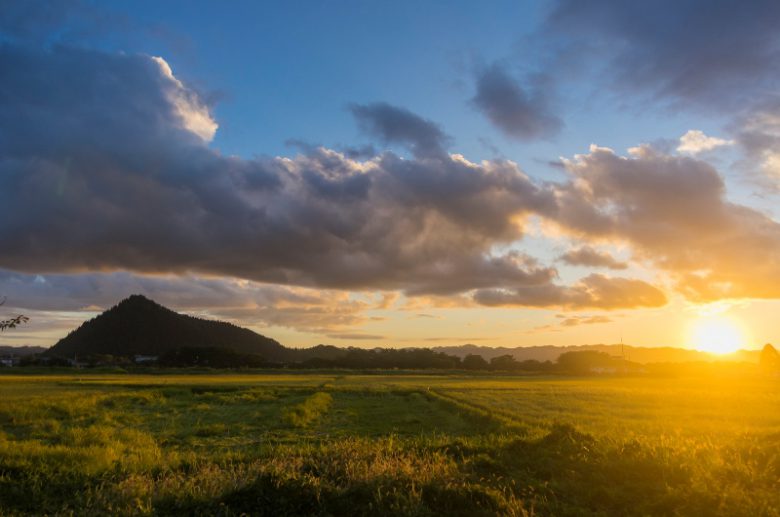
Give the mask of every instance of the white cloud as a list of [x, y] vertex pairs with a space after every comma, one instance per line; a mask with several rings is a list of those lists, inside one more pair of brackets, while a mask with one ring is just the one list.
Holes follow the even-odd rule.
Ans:
[[169, 102], [174, 106], [184, 128], [196, 135], [206, 142], [210, 142], [213, 138], [219, 125], [211, 116], [208, 109], [193, 92], [174, 76], [170, 65], [161, 57], [154, 56], [150, 58], [158, 64], [163, 75], [170, 81], [172, 87], [166, 91]]
[[677, 148], [678, 152], [694, 155], [720, 147], [734, 144], [734, 140], [727, 140], [715, 137], [708, 136], [700, 130], [688, 130], [680, 139], [680, 144]]

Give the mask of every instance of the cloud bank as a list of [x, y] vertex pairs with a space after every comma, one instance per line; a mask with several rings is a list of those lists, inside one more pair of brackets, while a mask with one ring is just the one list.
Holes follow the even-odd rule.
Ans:
[[[245, 159], [224, 156], [206, 146], [218, 126], [197, 93], [178, 80], [163, 59], [140, 55], [112, 54], [61, 47], [36, 51], [7, 44], [0, 48], [0, 70], [7, 78], [0, 99], [0, 201], [11, 215], [0, 222], [0, 268], [32, 273], [76, 273], [88, 271], [122, 271], [226, 276], [268, 283], [325, 288], [399, 290], [411, 295], [443, 295], [494, 289], [523, 291], [523, 304], [548, 306], [554, 299], [567, 306], [615, 306], [605, 298], [610, 281], [621, 287], [614, 293], [631, 306], [662, 303], [660, 298], [640, 293], [637, 299], [627, 299], [626, 279], [588, 278], [578, 288], [557, 285], [557, 271], [516, 250], [497, 252], [495, 248], [522, 240], [524, 217], [536, 214], [553, 216], [560, 211], [554, 189], [535, 183], [511, 161], [473, 163], [444, 151], [447, 137], [436, 125], [405, 110], [384, 104], [350, 107], [361, 126], [381, 140], [406, 145], [414, 156], [407, 160], [389, 151], [361, 162], [333, 150], [318, 147], [295, 157]], [[496, 304], [484, 291], [474, 299]], [[596, 297], [582, 293], [599, 285]]]
[[635, 256], [666, 272], [675, 280], [677, 289], [690, 299], [698, 301], [711, 301], [723, 298], [780, 298], [780, 289], [774, 280], [780, 272], [780, 224], [762, 212], [727, 201], [724, 181], [712, 165], [694, 158], [662, 154], [649, 147], [639, 147], [628, 157], [621, 157], [609, 149], [593, 146], [590, 153], [564, 163], [572, 178], [568, 184], [556, 186], [557, 197], [560, 201], [557, 221], [565, 231], [586, 239], [613, 240], [630, 244]]
[[[538, 218], [582, 242], [620, 242], [630, 247], [633, 257], [667, 274], [680, 294], [697, 301], [745, 297], [780, 297], [774, 280], [780, 273], [780, 226], [764, 213], [727, 201], [723, 179], [712, 166], [694, 156], [669, 155], [642, 146], [627, 158], [601, 147], [564, 162], [568, 181], [536, 182], [511, 161], [497, 160], [475, 163], [447, 151], [450, 139], [438, 125], [404, 109], [382, 103], [349, 106], [360, 127], [381, 142], [406, 147], [411, 158], [388, 151], [368, 157], [313, 147], [296, 156], [247, 159], [225, 156], [207, 146], [218, 127], [206, 102], [178, 78], [162, 58], [59, 47], [39, 51], [7, 43], [0, 46], [0, 72], [5, 79], [0, 94], [0, 202], [8, 215], [0, 220], [0, 267], [23, 274], [18, 283], [57, 278], [63, 291], [77, 292], [84, 287], [67, 282], [68, 274], [93, 274], [177, 275], [201, 286], [194, 278], [224, 277], [265, 287], [234, 289], [229, 282], [208, 287], [232, 299], [249, 300], [229, 314], [254, 314], [264, 323], [333, 331], [327, 320], [348, 326], [360, 319], [367, 306], [344, 299], [329, 313], [324, 300], [294, 290], [302, 287], [334, 290], [401, 291], [410, 296], [461, 297], [486, 306], [554, 307], [603, 310], [662, 306], [668, 301], [664, 289], [645, 280], [592, 274], [566, 285], [560, 281], [557, 269], [526, 254], [522, 245], [528, 218]], [[549, 114], [525, 104], [529, 97], [498, 67], [483, 75], [485, 87], [475, 100], [487, 114], [506, 106], [506, 131], [541, 136]], [[622, 270], [626, 265], [586, 245], [561, 256], [563, 263]], [[172, 283], [163, 283], [157, 289], [178, 292]], [[156, 290], [154, 282], [144, 280], [147, 292]], [[287, 307], [286, 311], [264, 311], [263, 307]]]

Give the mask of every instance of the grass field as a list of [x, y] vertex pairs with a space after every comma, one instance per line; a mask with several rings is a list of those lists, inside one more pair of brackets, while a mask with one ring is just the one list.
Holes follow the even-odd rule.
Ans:
[[118, 374], [0, 375], [0, 515], [31, 514], [344, 515], [780, 515], [780, 380], [722, 375], [681, 378], [588, 378], [381, 374], [371, 375], [294, 373], [129, 375]]

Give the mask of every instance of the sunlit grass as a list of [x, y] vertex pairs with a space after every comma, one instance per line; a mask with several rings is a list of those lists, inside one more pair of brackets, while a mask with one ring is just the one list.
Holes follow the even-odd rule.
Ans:
[[148, 375], [0, 376], [0, 514], [169, 514], [260, 514], [273, 508], [277, 514], [310, 514], [577, 515], [586, 514], [779, 515], [780, 498], [780, 395], [776, 379], [727, 375], [690, 378], [539, 378], [439, 375], [293, 375]]

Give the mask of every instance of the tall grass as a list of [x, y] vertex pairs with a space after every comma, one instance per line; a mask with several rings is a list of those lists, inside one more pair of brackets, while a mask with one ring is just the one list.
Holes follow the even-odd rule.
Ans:
[[685, 379], [640, 383], [624, 379], [526, 379], [413, 376], [341, 376], [326, 379], [301, 376], [299, 385], [283, 378], [236, 376], [188, 376], [189, 384], [177, 378], [101, 377], [100, 382], [63, 377], [0, 381], [0, 514], [288, 515], [780, 515], [780, 417], [776, 382], [743, 380], [707, 385], [705, 381]]
[[284, 420], [294, 427], [304, 427], [308, 426], [323, 416], [328, 410], [333, 402], [333, 398], [329, 393], [321, 392], [316, 392], [304, 401], [284, 411]]

